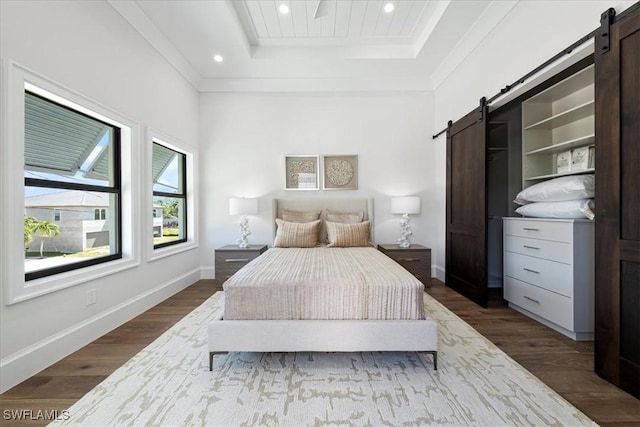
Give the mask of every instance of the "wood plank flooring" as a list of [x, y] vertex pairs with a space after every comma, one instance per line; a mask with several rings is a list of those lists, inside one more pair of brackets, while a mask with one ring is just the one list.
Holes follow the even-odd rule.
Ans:
[[[444, 305], [458, 315], [532, 373], [599, 424], [605, 426], [640, 426], [640, 401], [598, 377], [593, 371], [593, 343], [573, 341], [511, 309], [499, 297], [491, 299], [488, 309], [481, 308], [434, 279], [433, 284], [427, 291]], [[42, 426], [48, 423], [39, 411], [56, 411], [60, 414], [115, 370], [210, 296], [217, 290], [213, 282], [202, 280], [193, 285], [13, 388], [0, 396], [0, 426]], [[27, 419], [20, 420], [12, 419], [18, 414]]]

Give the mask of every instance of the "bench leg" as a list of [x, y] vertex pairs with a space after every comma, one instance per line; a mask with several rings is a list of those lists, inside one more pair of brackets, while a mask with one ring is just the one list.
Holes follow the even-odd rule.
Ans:
[[209, 352], [209, 370], [212, 371], [213, 365], [213, 359], [216, 354], [226, 354], [229, 352]]
[[434, 370], [437, 370], [437, 351], [427, 351], [423, 353], [430, 354], [433, 356], [434, 367]]

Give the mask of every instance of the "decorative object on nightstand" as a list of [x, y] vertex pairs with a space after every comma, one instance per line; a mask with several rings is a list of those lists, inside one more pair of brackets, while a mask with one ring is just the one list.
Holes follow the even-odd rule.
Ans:
[[409, 248], [411, 244], [409, 239], [412, 233], [409, 214], [416, 214], [420, 213], [421, 205], [421, 201], [419, 197], [415, 196], [407, 196], [403, 197], [393, 197], [391, 200], [391, 214], [403, 214], [400, 223], [401, 237], [397, 239], [399, 248]]
[[377, 249], [401, 265], [411, 273], [427, 287], [431, 286], [431, 249], [418, 244], [412, 244], [410, 248], [403, 248], [396, 244], [378, 244]]
[[237, 241], [239, 248], [249, 248], [248, 237], [251, 233], [249, 229], [247, 215], [254, 215], [258, 213], [258, 200], [254, 198], [231, 198], [229, 201], [229, 209], [230, 215], [241, 215], [239, 223], [241, 236]]
[[241, 268], [259, 256], [267, 250], [267, 245], [250, 245], [245, 248], [240, 248], [236, 245], [227, 245], [222, 247], [215, 249], [215, 281], [218, 288], [222, 289], [221, 287], [224, 282]]

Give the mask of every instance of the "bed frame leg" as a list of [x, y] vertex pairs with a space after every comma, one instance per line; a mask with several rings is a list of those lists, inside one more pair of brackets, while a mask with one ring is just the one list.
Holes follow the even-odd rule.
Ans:
[[431, 354], [433, 357], [434, 366], [434, 370], [437, 370], [437, 351], [428, 351], [424, 352], [427, 354]]
[[212, 371], [213, 367], [213, 359], [215, 355], [220, 354], [226, 354], [229, 352], [209, 352], [209, 370]]

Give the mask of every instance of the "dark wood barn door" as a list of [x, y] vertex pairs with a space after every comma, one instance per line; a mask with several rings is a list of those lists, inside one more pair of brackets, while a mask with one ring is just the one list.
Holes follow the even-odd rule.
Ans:
[[479, 110], [475, 110], [451, 125], [447, 133], [447, 190], [446, 213], [446, 272], [445, 277], [446, 285], [460, 293], [483, 307], [487, 307], [487, 246], [486, 171], [487, 109], [484, 105]]
[[595, 237], [596, 241], [595, 326], [595, 370], [599, 375], [635, 396], [640, 398], [640, 8], [636, 7], [611, 25], [608, 52], [606, 48], [606, 37], [597, 35], [595, 56], [596, 124], [596, 216]]

